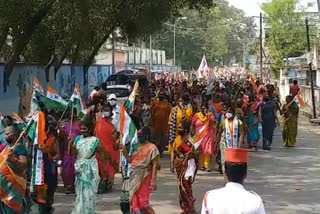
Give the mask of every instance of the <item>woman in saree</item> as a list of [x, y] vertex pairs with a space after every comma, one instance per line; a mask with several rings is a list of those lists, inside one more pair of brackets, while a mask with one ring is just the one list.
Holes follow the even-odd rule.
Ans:
[[184, 99], [179, 97], [178, 102], [176, 107], [172, 108], [169, 116], [169, 123], [168, 121], [169, 127], [169, 151], [171, 154], [172, 146], [172, 145], [178, 135], [178, 128], [180, 125], [183, 119], [186, 118], [191, 120], [192, 116], [192, 112], [193, 112], [192, 108], [188, 103], [188, 97], [184, 95]]
[[4, 131], [6, 140], [8, 145], [0, 144], [0, 162], [3, 163], [0, 169], [0, 209], [1, 214], [27, 214], [23, 203], [26, 190], [27, 180], [27, 176], [26, 172], [27, 166], [27, 152], [25, 146], [19, 142], [15, 148], [12, 148], [17, 140], [18, 138], [19, 132], [15, 126], [7, 126]]
[[192, 120], [191, 133], [194, 135], [200, 136], [202, 138], [201, 143], [202, 153], [200, 156], [200, 170], [210, 172], [210, 170], [209, 166], [213, 152], [215, 139], [215, 133], [216, 129], [214, 125], [214, 115], [210, 112], [208, 112], [208, 107], [204, 104], [203, 103], [201, 107], [201, 111], [196, 114], [195, 114]]
[[247, 138], [249, 146], [249, 149], [253, 149], [257, 150], [257, 145], [259, 141], [260, 137], [259, 128], [259, 112], [258, 107], [259, 109], [259, 103], [257, 99], [252, 105], [250, 109], [250, 112], [247, 119]]
[[110, 104], [106, 104], [102, 109], [101, 115], [102, 116], [96, 119], [95, 136], [99, 139], [100, 143], [97, 150], [96, 156], [98, 163], [100, 179], [99, 189], [98, 192], [103, 193], [111, 191], [114, 181], [115, 174], [117, 170], [118, 165], [117, 160], [118, 162], [118, 152], [115, 148], [113, 141], [114, 131], [115, 133], [114, 127], [112, 123], [113, 110]]
[[283, 136], [283, 146], [286, 147], [294, 147], [296, 142], [296, 138], [298, 129], [298, 120], [299, 108], [294, 101], [293, 103], [292, 100], [292, 96], [287, 96], [286, 99], [287, 104], [284, 105], [282, 110], [283, 114], [283, 128], [282, 132]]
[[122, 149], [124, 155], [127, 160], [131, 165], [131, 172], [129, 180], [130, 187], [129, 191], [130, 209], [130, 214], [155, 214], [155, 212], [151, 206], [149, 202], [151, 194], [151, 191], [155, 191], [157, 188], [157, 172], [160, 168], [159, 159], [160, 154], [156, 146], [148, 141], [150, 135], [150, 131], [148, 127], [144, 127], [138, 131], [138, 146], [136, 151], [130, 157], [125, 147], [120, 144], [120, 148]]
[[90, 116], [83, 120], [81, 127], [81, 131], [82, 135], [76, 137], [73, 146], [73, 150], [77, 157], [75, 165], [76, 177], [75, 187], [76, 189], [76, 196], [75, 206], [71, 214], [94, 214], [96, 209], [96, 195], [100, 179], [99, 175], [98, 164], [95, 154], [98, 147], [100, 143], [98, 139], [93, 136], [93, 130]]
[[75, 170], [74, 166], [76, 158], [75, 155], [70, 152], [70, 148], [69, 141], [73, 142], [78, 135], [80, 135], [80, 129], [81, 121], [78, 119], [76, 109], [74, 109], [73, 113], [72, 120], [70, 120], [64, 125], [62, 130], [64, 139], [64, 141], [61, 146], [61, 157], [63, 157], [62, 168], [62, 174], [61, 174], [65, 189], [66, 189], [65, 193], [68, 194], [75, 193], [75, 189], [74, 185], [75, 181]]
[[198, 158], [201, 153], [201, 145], [193, 144], [193, 140], [189, 135], [191, 123], [187, 120], [183, 120], [182, 124], [179, 127], [179, 135], [180, 137], [176, 139], [173, 145], [173, 150], [171, 153], [171, 159], [170, 168], [172, 172], [176, 171], [178, 181], [179, 197], [180, 208], [184, 211], [180, 214], [196, 214], [195, 205], [195, 200], [193, 196], [192, 187], [193, 182], [194, 182], [198, 167]]

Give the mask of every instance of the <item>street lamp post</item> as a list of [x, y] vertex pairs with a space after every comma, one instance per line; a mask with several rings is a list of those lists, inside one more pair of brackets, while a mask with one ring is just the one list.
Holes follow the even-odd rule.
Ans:
[[175, 70], [176, 62], [176, 23], [180, 20], [185, 20], [188, 18], [186, 17], [179, 17], [174, 23], [174, 34], [173, 49], [173, 64]]

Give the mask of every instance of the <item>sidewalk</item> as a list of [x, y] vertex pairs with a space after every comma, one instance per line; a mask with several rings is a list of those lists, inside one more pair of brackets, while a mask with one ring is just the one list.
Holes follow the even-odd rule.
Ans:
[[[253, 191], [259, 194], [264, 201], [267, 213], [276, 214], [302, 214], [320, 213], [320, 145], [319, 141], [320, 137], [320, 126], [311, 124], [306, 117], [300, 116], [299, 125], [299, 131], [297, 141], [297, 146], [294, 148], [282, 148], [282, 136], [279, 128], [275, 131], [274, 141], [271, 152], [260, 150], [256, 152], [250, 152], [248, 177], [245, 183], [245, 188]], [[153, 193], [151, 203], [157, 214], [175, 214], [180, 213], [176, 181], [175, 175], [169, 173], [169, 157], [165, 156], [161, 161], [163, 169], [159, 172], [158, 191]], [[204, 193], [209, 190], [224, 187], [224, 178], [215, 171], [210, 173], [199, 172], [193, 186], [194, 196], [197, 200], [196, 205], [199, 212], [201, 208], [201, 203]], [[113, 193], [108, 194], [97, 195], [97, 214], [121, 214], [119, 206], [119, 200], [121, 188], [121, 177], [117, 175]], [[57, 214], [70, 214], [76, 197], [59, 193], [56, 197], [56, 201], [55, 206]]]

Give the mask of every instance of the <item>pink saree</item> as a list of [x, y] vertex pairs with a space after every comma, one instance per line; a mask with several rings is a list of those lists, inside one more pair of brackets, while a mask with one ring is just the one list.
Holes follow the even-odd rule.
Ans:
[[[204, 155], [212, 155], [214, 151], [213, 151], [215, 147], [214, 142], [215, 144], [215, 130], [213, 126], [211, 125], [210, 124], [209, 129], [203, 138], [201, 143], [201, 147]], [[198, 133], [201, 129], [206, 124], [207, 120], [203, 121], [198, 117], [199, 112], [198, 114], [193, 115], [192, 123], [195, 127], [195, 133]], [[214, 115], [210, 113], [208, 115], [208, 119], [212, 120], [213, 122], [214, 118]]]

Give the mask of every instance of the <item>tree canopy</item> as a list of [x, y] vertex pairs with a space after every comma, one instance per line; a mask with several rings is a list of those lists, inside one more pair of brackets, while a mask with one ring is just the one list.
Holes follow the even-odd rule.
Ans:
[[269, 3], [262, 4], [262, 9], [265, 13], [264, 21], [266, 24], [266, 46], [275, 63], [272, 67], [275, 74], [277, 73], [279, 69], [283, 64], [283, 59], [289, 57], [302, 55], [305, 51], [307, 46], [305, 21], [304, 19], [305, 15], [304, 10], [298, 11], [297, 9], [299, 1], [297, 0], [273, 0]]
[[53, 65], [57, 71], [64, 59], [68, 59], [75, 63], [79, 63], [84, 64], [86, 70], [93, 61], [100, 48], [109, 37], [113, 33], [115, 29], [121, 29], [121, 33], [125, 39], [131, 39], [156, 31], [161, 27], [161, 23], [165, 22], [174, 17], [179, 15], [180, 8], [186, 7], [192, 9], [198, 9], [212, 6], [212, 0], [152, 0], [70, 0], [66, 1], [56, 0], [26, 0], [22, 1], [16, 0], [0, 0], [0, 56], [5, 65], [5, 76], [4, 81], [5, 89], [8, 82], [14, 66], [18, 61], [31, 62], [37, 62], [46, 65], [47, 68]]
[[[256, 26], [252, 17], [246, 17], [243, 11], [231, 6], [225, 0], [217, 0], [212, 7], [202, 10], [185, 9], [181, 10], [181, 17], [187, 17], [183, 20], [178, 18], [174, 21], [165, 23], [161, 32], [157, 32], [154, 36], [154, 47], [165, 49], [169, 57], [173, 57], [173, 37], [174, 23], [176, 26], [176, 58], [177, 64], [181, 64], [185, 68], [198, 67], [204, 53], [211, 64], [229, 64], [233, 61], [238, 62], [242, 62], [243, 56], [255, 52], [255, 30]], [[247, 50], [244, 54], [244, 49]]]

